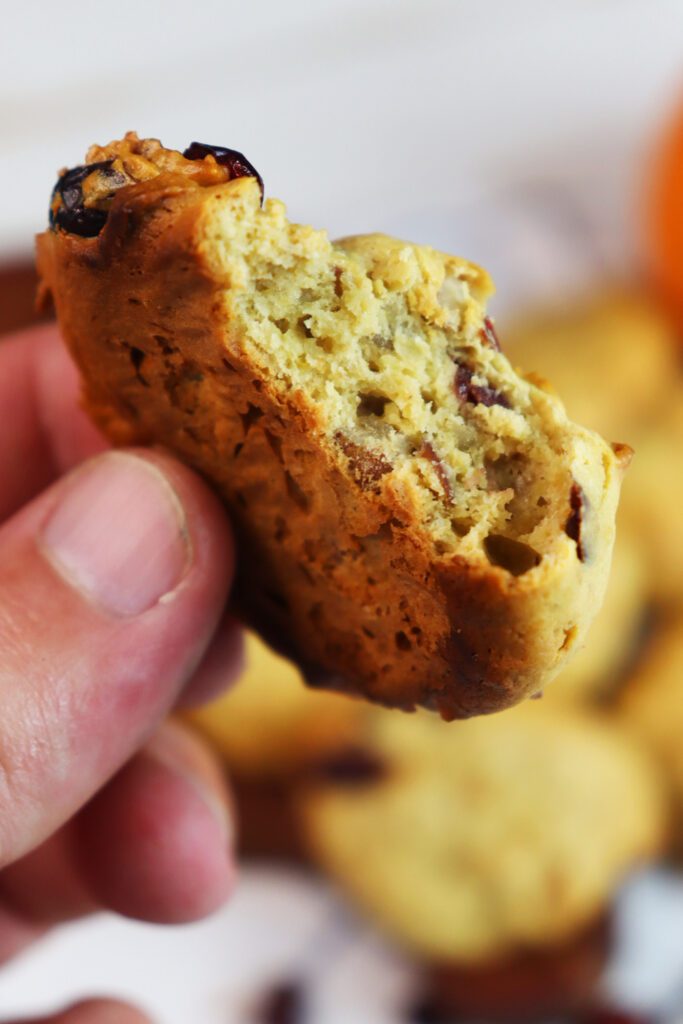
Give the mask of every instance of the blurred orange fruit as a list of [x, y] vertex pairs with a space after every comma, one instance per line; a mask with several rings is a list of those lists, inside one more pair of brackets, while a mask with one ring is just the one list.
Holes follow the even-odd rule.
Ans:
[[664, 302], [683, 333], [683, 101], [667, 125], [654, 154], [649, 172], [649, 187], [646, 199], [646, 223], [648, 258], [652, 282], [659, 296]]

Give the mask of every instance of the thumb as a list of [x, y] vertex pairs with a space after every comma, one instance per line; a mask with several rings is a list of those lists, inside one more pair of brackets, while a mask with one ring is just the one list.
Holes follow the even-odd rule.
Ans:
[[0, 528], [0, 867], [35, 847], [67, 819], [132, 755], [173, 703], [202, 656], [223, 609], [232, 572], [233, 556], [228, 526], [217, 500], [196, 476], [169, 457], [153, 452], [109, 452], [89, 461], [40, 496]]
[[118, 1001], [97, 999], [84, 1001], [48, 1018], [31, 1018], [31, 1020], [15, 1021], [14, 1024], [152, 1024], [148, 1016], [128, 1005]]

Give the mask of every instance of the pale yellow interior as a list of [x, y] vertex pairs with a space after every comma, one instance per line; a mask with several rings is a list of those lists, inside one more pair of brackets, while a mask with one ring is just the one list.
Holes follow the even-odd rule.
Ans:
[[[325, 233], [288, 222], [283, 205], [271, 199], [260, 210], [253, 182], [245, 178], [235, 186], [231, 203], [218, 208], [207, 224], [209, 244], [227, 276], [231, 316], [237, 328], [234, 340], [287, 392], [300, 391], [316, 408], [328, 444], [371, 452], [388, 471], [381, 476], [418, 503], [425, 528], [439, 554], [461, 552], [497, 563], [517, 575], [532, 569], [550, 549], [566, 517], [571, 476], [565, 450], [567, 420], [560, 400], [518, 376], [483, 331], [488, 280], [480, 269], [464, 261], [382, 236], [367, 236], [331, 243]], [[505, 404], [463, 400], [455, 385], [458, 364], [467, 366], [473, 388], [492, 389]]]

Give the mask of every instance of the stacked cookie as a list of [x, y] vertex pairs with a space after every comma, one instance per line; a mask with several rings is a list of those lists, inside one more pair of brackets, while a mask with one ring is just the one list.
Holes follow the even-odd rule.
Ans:
[[239, 849], [244, 857], [274, 858], [297, 862], [308, 859], [294, 811], [294, 797], [299, 781], [310, 765], [325, 759], [330, 752], [353, 745], [358, 721], [367, 712], [365, 704], [333, 693], [313, 691], [305, 686], [300, 674], [291, 663], [275, 653], [253, 634], [246, 636], [246, 663], [243, 675], [235, 688], [211, 704], [188, 713], [187, 718], [213, 745], [226, 761], [239, 812]]
[[673, 795], [676, 827], [673, 835], [677, 854], [683, 852], [683, 753], [681, 742], [683, 730], [683, 616], [679, 615], [670, 619], [650, 636], [635, 671], [629, 678], [620, 695], [618, 712], [628, 726], [650, 747], [662, 766]]
[[[633, 445], [635, 455], [622, 491], [613, 569], [606, 602], [585, 647], [548, 691], [549, 699], [607, 700], [608, 711], [645, 744], [660, 764], [673, 801], [677, 826], [672, 832], [672, 847], [678, 854], [683, 846], [683, 748], [679, 739], [683, 732], [683, 517], [680, 511], [683, 492], [683, 376], [680, 343], [669, 323], [647, 298], [633, 288], [620, 293], [612, 288], [569, 314], [546, 312], [525, 318], [509, 330], [512, 362], [534, 364], [558, 382], [570, 413], [581, 414], [587, 423]], [[596, 366], [600, 368], [601, 387], [592, 387]]]
[[610, 910], [617, 888], [631, 870], [660, 854], [667, 826], [667, 802], [659, 774], [645, 751], [613, 720], [578, 698], [534, 701], [495, 717], [446, 724], [426, 713], [407, 715], [376, 709], [348, 697], [307, 692], [295, 669], [249, 636], [247, 672], [235, 690], [191, 716], [193, 721], [218, 747], [227, 761], [240, 805], [243, 854], [303, 860], [330, 875], [358, 908], [423, 964], [429, 999], [442, 1013], [459, 1012], [493, 1017], [543, 1015], [576, 1009], [589, 1001], [610, 953]]
[[544, 310], [529, 314], [506, 328], [507, 350], [512, 363], [547, 375], [561, 395], [569, 413], [610, 438], [632, 446], [636, 453], [624, 482], [618, 516], [618, 534], [628, 536], [626, 543], [638, 547], [647, 572], [646, 595], [667, 614], [683, 599], [683, 532], [678, 511], [683, 485], [683, 468], [680, 453], [683, 436], [683, 364], [680, 345], [669, 323], [647, 297], [639, 293], [635, 285], [621, 290], [611, 288], [570, 309]]
[[590, 999], [609, 953], [609, 911], [614, 892], [628, 872], [660, 852], [666, 812], [658, 776], [644, 752], [614, 725], [575, 707], [559, 713], [555, 705], [533, 702], [499, 716], [448, 725], [424, 716], [375, 715], [364, 723], [363, 748], [373, 753], [372, 770], [363, 778], [325, 777], [313, 779], [300, 796], [306, 838], [315, 859], [374, 921], [427, 965], [432, 1001], [442, 1012], [477, 1017], [544, 1017], [579, 1009]]
[[[683, 800], [683, 756], [678, 756], [677, 736], [683, 726], [683, 703], [677, 696], [683, 665], [683, 622], [676, 624], [677, 587], [683, 589], [683, 574], [675, 575], [676, 551], [683, 551], [683, 530], [676, 530], [675, 501], [659, 500], [648, 521], [661, 520], [658, 532], [648, 528], [645, 513], [658, 486], [665, 493], [675, 482], [675, 405], [678, 375], [675, 344], [662, 318], [638, 295], [610, 290], [569, 315], [544, 313], [509, 331], [511, 361], [534, 366], [557, 382], [571, 412], [637, 450], [625, 496], [607, 599], [584, 646], [540, 700], [493, 718], [446, 725], [425, 715], [405, 716], [374, 709], [350, 699], [305, 691], [295, 669], [249, 638], [250, 664], [245, 678], [234, 691], [194, 718], [219, 744], [244, 795], [246, 852], [290, 853], [294, 836], [296, 852], [330, 875], [359, 908], [424, 965], [430, 1003], [439, 1012], [495, 1017], [529, 1017], [577, 1009], [590, 998], [610, 952], [610, 910], [623, 877], [664, 852], [669, 835], [669, 795], [657, 760]], [[268, 815], [268, 843], [255, 839], [256, 793], [279, 789]], [[599, 394], [595, 388], [594, 366], [605, 366]], [[655, 565], [650, 554], [658, 544], [663, 555]], [[286, 809], [279, 823], [272, 806]]]

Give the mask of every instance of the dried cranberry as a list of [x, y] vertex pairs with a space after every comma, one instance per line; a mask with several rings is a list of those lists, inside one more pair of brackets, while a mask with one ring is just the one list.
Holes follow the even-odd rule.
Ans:
[[316, 766], [315, 773], [317, 777], [333, 784], [352, 787], [363, 786], [380, 780], [386, 776], [388, 766], [376, 755], [363, 747], [348, 747], [334, 754], [322, 761]]
[[570, 513], [565, 524], [565, 532], [569, 538], [575, 541], [577, 550], [577, 556], [581, 562], [585, 561], [585, 551], [582, 540], [581, 533], [585, 500], [584, 493], [578, 484], [574, 483], [571, 488], [570, 493]]
[[493, 322], [489, 317], [485, 317], [484, 322], [484, 326], [481, 332], [482, 340], [492, 348], [498, 351], [502, 351], [501, 345], [496, 332]]
[[225, 147], [200, 143], [195, 141], [188, 146], [182, 154], [187, 160], [199, 160], [209, 155], [213, 156], [218, 164], [229, 168], [232, 179], [243, 177], [253, 177], [257, 179], [260, 188], [262, 202], [264, 197], [264, 183], [260, 174], [241, 152]]
[[510, 408], [510, 404], [507, 398], [494, 388], [487, 385], [479, 385], [472, 382], [473, 371], [465, 365], [458, 363], [453, 385], [456, 396], [462, 401], [472, 404], [480, 404], [490, 407], [494, 405]]
[[99, 234], [107, 220], [107, 210], [95, 207], [84, 206], [82, 187], [84, 180], [97, 170], [110, 181], [112, 191], [124, 184], [126, 179], [120, 172], [112, 170], [112, 160], [78, 166], [66, 171], [58, 180], [53, 190], [49, 214], [50, 226], [84, 237], [94, 237]]

